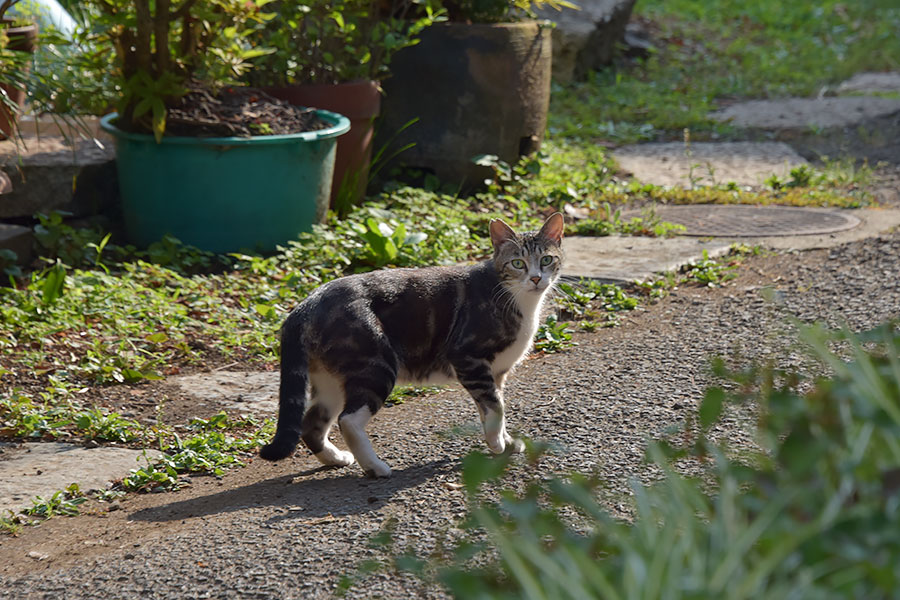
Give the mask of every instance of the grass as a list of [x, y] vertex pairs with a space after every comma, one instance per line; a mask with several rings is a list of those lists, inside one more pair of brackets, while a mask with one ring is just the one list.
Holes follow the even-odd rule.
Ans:
[[227, 469], [245, 465], [243, 459], [252, 455], [258, 446], [268, 441], [274, 433], [274, 425], [270, 419], [261, 424], [252, 419], [233, 420], [223, 411], [208, 419], [195, 418], [183, 429], [181, 435], [176, 431], [159, 431], [157, 437], [158, 444], [163, 454], [159, 459], [147, 459], [146, 465], [134, 470], [121, 480], [121, 489], [128, 491], [144, 491], [157, 492], [177, 489], [185, 484], [184, 474], [203, 473], [221, 477]]
[[549, 128], [554, 137], [632, 142], [664, 133], [679, 135], [686, 127], [696, 135], [730, 135], [731, 127], [711, 121], [708, 116], [722, 101], [744, 98], [774, 98], [815, 95], [823, 86], [833, 86], [857, 72], [897, 69], [900, 64], [900, 38], [895, 34], [900, 26], [900, 7], [892, 0], [865, 0], [849, 3], [830, 0], [786, 4], [772, 0], [749, 3], [739, 0], [643, 0], [635, 6], [635, 16], [647, 23], [658, 48], [649, 58], [632, 67], [607, 69], [584, 82], [553, 89]]

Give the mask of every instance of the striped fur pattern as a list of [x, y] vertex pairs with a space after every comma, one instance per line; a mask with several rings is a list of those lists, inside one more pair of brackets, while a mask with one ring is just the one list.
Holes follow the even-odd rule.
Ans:
[[[282, 353], [278, 424], [274, 440], [259, 451], [262, 458], [277, 461], [290, 455], [301, 439], [313, 454], [325, 465], [344, 466], [356, 461], [369, 476], [390, 476], [390, 467], [378, 458], [364, 430], [397, 383], [461, 383], [473, 398], [482, 421], [487, 445], [494, 453], [523, 450], [523, 443], [507, 434], [502, 393], [505, 378], [529, 350], [538, 325], [542, 302], [561, 272], [563, 219], [558, 213], [550, 217], [539, 231], [518, 234], [501, 220], [490, 222], [493, 258], [471, 266], [383, 270], [339, 278], [318, 288], [288, 315], [281, 332]], [[337, 423], [349, 451], [340, 450], [329, 441], [329, 430]]]

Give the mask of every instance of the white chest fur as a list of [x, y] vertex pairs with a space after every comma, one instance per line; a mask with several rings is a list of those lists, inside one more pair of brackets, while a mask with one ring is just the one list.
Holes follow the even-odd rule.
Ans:
[[495, 376], [509, 372], [529, 351], [538, 327], [544, 294], [522, 294], [523, 297], [517, 299], [520, 311], [523, 316], [517, 337], [510, 346], [495, 356], [492, 366], [492, 371]]

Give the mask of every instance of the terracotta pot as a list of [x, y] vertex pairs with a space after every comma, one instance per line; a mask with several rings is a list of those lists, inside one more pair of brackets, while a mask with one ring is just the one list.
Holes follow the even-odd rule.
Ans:
[[313, 84], [265, 88], [266, 93], [295, 105], [318, 108], [341, 114], [350, 120], [351, 127], [349, 132], [338, 139], [331, 199], [331, 208], [341, 213], [352, 204], [360, 202], [364, 198], [371, 160], [374, 122], [379, 113], [381, 104], [381, 94], [377, 83], [372, 80], [338, 84]]
[[[410, 143], [415, 145], [399, 153], [392, 163], [434, 174], [443, 181], [469, 188], [479, 185], [491, 174], [490, 168], [475, 165], [471, 160], [477, 155], [492, 154], [511, 164], [521, 156], [538, 150], [544, 134], [549, 104], [551, 72], [551, 30], [536, 22], [498, 24], [441, 23], [425, 29], [420, 36], [420, 43], [397, 52], [391, 63], [391, 76], [383, 83], [384, 99], [376, 146], [386, 148], [386, 157]], [[420, 120], [398, 134], [401, 128], [413, 118]]]
[[[19, 27], [10, 27], [12, 20], [4, 19], [0, 24], [5, 29], [8, 40], [7, 48], [15, 51], [35, 53], [38, 29], [36, 24]], [[15, 123], [18, 115], [11, 115], [6, 106], [0, 104], [0, 139], [4, 139], [12, 135], [15, 130]], [[24, 107], [26, 96], [26, 91], [12, 86], [0, 84], [0, 86], [14, 103], [18, 105], [20, 109]]]

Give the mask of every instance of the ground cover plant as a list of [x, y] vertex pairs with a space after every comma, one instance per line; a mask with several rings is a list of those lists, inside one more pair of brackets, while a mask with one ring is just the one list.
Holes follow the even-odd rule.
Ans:
[[[867, 187], [874, 181], [873, 169], [866, 164], [857, 164], [851, 159], [834, 159], [823, 157], [820, 165], [795, 167], [786, 177], [772, 176], [758, 186], [739, 185], [734, 182], [717, 180], [707, 172], [707, 165], [696, 164], [697, 176], [692, 180], [686, 178], [683, 186], [663, 186], [639, 182], [622, 176], [608, 150], [593, 140], [562, 136], [550, 136], [540, 153], [522, 159], [517, 165], [509, 165], [492, 156], [479, 157], [479, 163], [493, 168], [494, 176], [486, 182], [488, 193], [510, 200], [549, 201], [562, 207], [567, 203], [583, 208], [580, 219], [569, 228], [570, 233], [585, 235], [608, 235], [615, 234], [665, 236], [677, 234], [679, 229], [656, 218], [651, 211], [655, 205], [716, 203], [856, 208], [873, 204]], [[623, 208], [644, 208], [644, 213], [625, 219], [617, 214]], [[685, 143], [685, 154], [690, 155], [690, 143]]]

